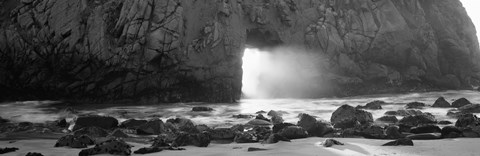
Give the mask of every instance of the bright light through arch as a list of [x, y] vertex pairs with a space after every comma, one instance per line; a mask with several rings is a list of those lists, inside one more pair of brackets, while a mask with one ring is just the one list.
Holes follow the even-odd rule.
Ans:
[[244, 55], [242, 59], [243, 63], [242, 67], [243, 71], [242, 84], [242, 91], [244, 95], [248, 98], [251, 98], [256, 96], [258, 92], [258, 87], [260, 82], [259, 79], [258, 79], [261, 73], [262, 61], [262, 53], [259, 49], [246, 48], [244, 51]]

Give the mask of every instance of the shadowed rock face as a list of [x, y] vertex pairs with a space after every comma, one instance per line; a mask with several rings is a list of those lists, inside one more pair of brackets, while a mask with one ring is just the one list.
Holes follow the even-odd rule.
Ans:
[[50, 0], [31, 0], [27, 1], [7, 0], [0, 2], [0, 50], [1, 54], [0, 69], [0, 92], [4, 100], [47, 99], [63, 99], [93, 101], [117, 101], [126, 99], [135, 101], [152, 102], [202, 101], [215, 102], [233, 102], [241, 97], [242, 55], [246, 44], [260, 48], [268, 48], [275, 46], [299, 47], [326, 60], [318, 69], [325, 73], [317, 78], [320, 84], [327, 82], [333, 85], [318, 92], [318, 96], [331, 95], [347, 95], [408, 90], [415, 88], [440, 88], [459, 89], [478, 83], [479, 57], [478, 43], [475, 28], [459, 0], [438, 1], [430, 0], [273, 0], [266, 1], [254, 0], [243, 1], [239, 0], [93, 0], [70, 1]]

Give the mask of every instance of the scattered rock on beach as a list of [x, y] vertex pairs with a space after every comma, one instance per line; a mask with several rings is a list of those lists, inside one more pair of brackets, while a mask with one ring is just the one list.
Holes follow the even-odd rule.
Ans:
[[399, 131], [399, 127], [394, 125], [390, 126], [385, 129], [385, 132], [386, 138], [391, 139], [397, 139], [401, 137], [402, 136], [400, 132]]
[[264, 140], [263, 143], [268, 144], [272, 144], [276, 143], [280, 141], [283, 141], [290, 142], [290, 139], [287, 138], [283, 136], [276, 133], [272, 134], [270, 134], [269, 137]]
[[125, 121], [120, 124], [120, 127], [125, 128], [132, 129], [136, 129], [145, 124], [149, 121], [145, 120], [139, 120], [133, 119], [129, 119]]
[[436, 122], [436, 121], [434, 117], [435, 116], [423, 114], [421, 115], [413, 115], [407, 116], [403, 118], [398, 122], [401, 124], [403, 124], [411, 126], [417, 126], [421, 124], [435, 124]]
[[80, 150], [79, 156], [87, 156], [99, 154], [103, 154], [122, 155], [130, 155], [131, 153], [131, 147], [133, 147], [122, 140], [116, 139], [109, 139], [109, 140], [96, 144], [95, 147], [82, 150], [81, 152]]
[[297, 125], [301, 127], [307, 131], [310, 136], [314, 136], [321, 137], [325, 134], [330, 132], [333, 130], [329, 124], [325, 122], [319, 121], [317, 121], [314, 117], [303, 113], [299, 115], [300, 120], [298, 121]]
[[384, 134], [384, 130], [383, 127], [376, 125], [371, 125], [361, 131], [362, 136], [366, 138], [375, 139], [383, 139], [387, 136]]
[[442, 137], [441, 133], [422, 133], [418, 134], [412, 134], [405, 137], [413, 140], [426, 140], [441, 139]]
[[299, 126], [290, 126], [286, 127], [281, 130], [277, 133], [289, 139], [297, 139], [304, 138], [308, 137], [308, 132], [306, 130]]
[[43, 154], [35, 152], [29, 152], [24, 156], [45, 156]]
[[155, 118], [157, 119], [152, 119], [148, 121], [148, 122], [136, 129], [137, 133], [137, 134], [142, 135], [157, 135], [165, 131], [165, 125], [162, 120]]
[[169, 119], [165, 122], [173, 124], [174, 128], [177, 130], [190, 133], [198, 133], [198, 131], [195, 126], [193, 122], [189, 119], [185, 118], [177, 118], [173, 119]]
[[233, 118], [244, 119], [249, 119], [255, 117], [253, 115], [239, 114], [237, 115], [232, 115]]
[[113, 131], [112, 134], [108, 135], [111, 137], [122, 138], [128, 138], [129, 136], [122, 131], [123, 130], [117, 129]]
[[206, 147], [210, 144], [211, 140], [208, 134], [206, 133], [202, 133], [190, 134], [181, 132], [175, 139], [172, 144], [173, 147], [184, 146], [193, 145], [199, 147]]
[[384, 115], [393, 116], [397, 115], [397, 111], [386, 111], [384, 114]]
[[382, 145], [383, 146], [414, 146], [412, 139], [406, 138], [401, 138], [399, 139], [398, 139], [394, 141], [388, 142]]
[[163, 151], [163, 149], [159, 147], [145, 147], [141, 148], [133, 152], [133, 153], [138, 154], [146, 154], [159, 152]]
[[466, 105], [471, 104], [471, 102], [465, 98], [461, 98], [456, 100], [452, 103], [452, 107], [459, 108]]
[[445, 97], [439, 97], [434, 103], [432, 106], [432, 107], [441, 108], [445, 108], [452, 107], [449, 102], [448, 102], [443, 98]]
[[85, 148], [89, 145], [93, 145], [94, 143], [94, 141], [89, 137], [85, 135], [79, 136], [70, 135], [66, 135], [57, 140], [56, 145], [55, 143], [54, 147], [65, 147], [65, 146], [73, 148]]
[[210, 135], [213, 141], [214, 140], [233, 140], [235, 137], [235, 131], [230, 128], [215, 128], [210, 131]]
[[235, 135], [234, 142], [239, 143], [254, 143], [259, 141], [259, 139], [257, 135], [255, 133], [251, 132], [240, 132]]
[[247, 150], [248, 152], [259, 151], [264, 151], [269, 149], [257, 148], [253, 147], [249, 147]]
[[327, 139], [321, 144], [325, 147], [330, 147], [334, 145], [343, 145], [345, 144], [341, 142], [334, 139]]
[[371, 113], [358, 109], [348, 105], [342, 105], [342, 106], [336, 109], [332, 114], [331, 119], [330, 119], [335, 128], [349, 128], [354, 126], [353, 124], [349, 124], [352, 123], [359, 122], [360, 124], [364, 124], [373, 122], [373, 118]]
[[105, 129], [113, 129], [117, 127], [118, 125], [118, 121], [116, 118], [105, 116], [92, 115], [88, 116], [84, 116], [78, 117], [75, 121], [75, 126], [74, 126], [72, 131], [75, 131], [82, 128], [87, 127], [99, 127]]
[[416, 127], [412, 127], [410, 131], [410, 133], [418, 134], [423, 133], [440, 133], [441, 131], [440, 127], [439, 127], [435, 125], [423, 125]]
[[13, 147], [7, 147], [5, 148], [0, 148], [0, 154], [3, 154], [17, 151], [18, 150], [20, 149]]
[[439, 121], [438, 124], [441, 125], [447, 125], [454, 124], [452, 122], [445, 120], [441, 121]]
[[254, 119], [252, 120], [247, 123], [248, 125], [259, 126], [266, 126], [273, 125], [269, 122], [264, 120], [258, 119]]
[[202, 106], [196, 106], [198, 107], [193, 107], [192, 110], [194, 112], [209, 112], [215, 110], [213, 108]]
[[398, 120], [396, 116], [383, 116], [375, 120], [377, 122], [392, 123], [394, 123], [398, 122]]
[[453, 138], [460, 137], [462, 135], [462, 131], [457, 127], [453, 126], [447, 126], [442, 128], [441, 133], [444, 138]]
[[457, 109], [461, 112], [464, 113], [480, 113], [480, 104], [468, 104], [459, 108]]
[[464, 115], [460, 115], [455, 124], [456, 127], [473, 127], [479, 125], [480, 125], [480, 122], [476, 115], [470, 114], [462, 114]]
[[424, 114], [422, 111], [418, 110], [410, 109], [406, 109], [408, 110], [397, 110], [396, 115], [403, 116], [416, 115], [420, 115]]
[[105, 130], [101, 128], [97, 127], [84, 127], [78, 130], [74, 131], [73, 135], [76, 136], [87, 135], [91, 137], [104, 137], [108, 136], [108, 132]]
[[272, 132], [275, 133], [276, 133], [285, 128], [289, 126], [295, 126], [294, 124], [288, 123], [281, 123], [279, 124], [275, 124], [272, 129]]
[[261, 114], [259, 114], [254, 118], [256, 119], [263, 120], [269, 122], [270, 122], [270, 119], [269, 119], [265, 117]]
[[427, 106], [423, 103], [419, 102], [410, 102], [412, 103], [408, 103], [405, 107], [407, 109], [423, 109], [423, 107]]
[[355, 108], [360, 109], [366, 109], [375, 110], [382, 109], [381, 105], [384, 104], [386, 104], [386, 102], [377, 100], [375, 101], [373, 101], [368, 103], [364, 106], [359, 105]]

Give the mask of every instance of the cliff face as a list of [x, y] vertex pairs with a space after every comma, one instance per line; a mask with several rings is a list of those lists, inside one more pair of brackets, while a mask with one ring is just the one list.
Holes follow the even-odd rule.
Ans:
[[215, 102], [232, 102], [241, 97], [242, 55], [246, 44], [261, 48], [281, 45], [300, 47], [325, 59], [324, 66], [318, 68], [326, 73], [318, 77], [318, 81], [336, 84], [331, 87], [318, 89], [317, 95], [368, 93], [385, 88], [416, 88], [420, 85], [435, 88], [448, 88], [455, 89], [468, 87], [472, 84], [478, 84], [479, 61], [480, 54], [475, 28], [459, 0], [246, 0], [25, 0], [5, 0], [0, 3], [0, 49], [1, 53], [0, 70], [0, 90], [4, 99], [33, 99], [37, 98], [106, 101], [126, 99], [149, 102], [204, 101]]

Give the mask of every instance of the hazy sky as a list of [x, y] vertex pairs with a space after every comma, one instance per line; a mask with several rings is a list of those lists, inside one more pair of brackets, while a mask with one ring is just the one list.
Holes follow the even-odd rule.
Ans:
[[480, 0], [461, 0], [461, 1], [466, 9], [475, 26], [477, 30], [477, 37], [479, 36], [480, 32], [479, 27], [480, 29]]

